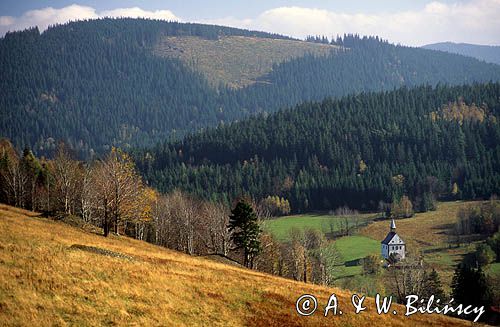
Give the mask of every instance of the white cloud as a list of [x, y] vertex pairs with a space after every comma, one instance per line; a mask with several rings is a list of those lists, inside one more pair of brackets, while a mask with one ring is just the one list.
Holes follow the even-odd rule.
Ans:
[[22, 29], [33, 26], [38, 26], [40, 30], [45, 30], [50, 25], [71, 21], [85, 19], [94, 19], [99, 17], [94, 8], [86, 6], [75, 5], [71, 5], [60, 9], [55, 9], [51, 7], [27, 11], [21, 17], [3, 16], [0, 17], [0, 34], [2, 35], [6, 33], [4, 32]]
[[101, 12], [99, 16], [108, 17], [123, 17], [140, 18], [144, 18], [157, 19], [171, 21], [179, 21], [180, 19], [174, 15], [171, 11], [165, 10], [147, 11], [137, 7], [131, 8], [122, 8], [106, 11]]
[[[456, 0], [455, 4], [436, 1], [430, 2], [419, 10], [375, 13], [347, 13], [315, 8], [295, 7], [279, 7], [265, 11], [256, 17], [247, 17], [243, 19], [232, 17], [225, 17], [198, 21], [200, 22], [232, 26], [278, 33], [303, 38], [308, 35], [319, 35], [334, 36], [346, 33], [358, 33], [362, 35], [377, 35], [396, 43], [415, 45], [444, 41], [465, 42], [483, 44], [500, 44], [500, 0]], [[169, 10], [148, 11], [137, 7], [129, 8], [119, 8], [98, 13], [94, 8], [75, 4], [64, 8], [56, 9], [50, 7], [37, 10], [31, 10], [18, 17], [0, 16], [0, 36], [9, 30], [16, 30], [36, 25], [43, 31], [49, 25], [74, 20], [104, 17], [141, 17], [168, 20], [183, 21]]]
[[65, 23], [71, 21], [90, 19], [95, 19], [105, 17], [120, 17], [147, 18], [167, 20], [181, 20], [170, 11], [166, 10], [147, 11], [137, 7], [129, 8], [119, 8], [112, 10], [98, 12], [91, 7], [74, 4], [69, 6], [58, 9], [48, 7], [41, 9], [32, 10], [25, 12], [21, 17], [4, 16], [0, 16], [0, 35], [4, 35], [8, 31], [19, 30], [34, 26], [38, 26], [41, 31], [45, 30], [50, 25]]
[[15, 18], [11, 16], [1, 16], [0, 19], [0, 26], [6, 26], [14, 24], [15, 20]]
[[421, 45], [429, 43], [444, 41], [465, 42], [483, 44], [500, 44], [500, 0], [470, 0], [465, 2], [458, 2], [450, 4], [436, 1], [430, 2], [420, 10], [370, 14], [366, 13], [358, 13], [352, 14], [313, 8], [295, 7], [281, 7], [268, 10], [253, 19], [238, 20], [231, 17], [205, 21], [207, 22], [279, 33], [302, 38], [308, 35], [319, 35], [334, 36], [346, 33], [358, 33], [362, 35], [378, 35], [392, 42], [413, 45]]

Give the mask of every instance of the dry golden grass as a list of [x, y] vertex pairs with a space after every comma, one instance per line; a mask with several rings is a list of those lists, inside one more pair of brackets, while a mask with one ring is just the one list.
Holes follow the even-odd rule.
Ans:
[[264, 38], [237, 36], [228, 36], [213, 40], [190, 36], [178, 37], [169, 36], [161, 39], [155, 47], [153, 53], [160, 56], [179, 58], [189, 65], [194, 65], [213, 85], [217, 86], [221, 83], [236, 88], [247, 86], [255, 83], [258, 78], [270, 72], [274, 64], [309, 54], [320, 56], [329, 54], [333, 50], [337, 50], [338, 46], [294, 40]]
[[[450, 244], [450, 232], [457, 219], [457, 214], [460, 209], [480, 205], [480, 201], [454, 202], [440, 202], [436, 211], [415, 214], [413, 218], [396, 220], [397, 231], [406, 243], [408, 251], [415, 253], [421, 251], [429, 250], [425, 255], [426, 261], [434, 268], [438, 271], [442, 280], [446, 291], [450, 291], [450, 285], [456, 264], [460, 262], [465, 254], [474, 250], [474, 245], [468, 244], [462, 244], [460, 248], [455, 248], [453, 244]], [[389, 230], [389, 220], [375, 222], [363, 228], [359, 233], [363, 235], [377, 240], [381, 240], [385, 237]]]
[[0, 210], [3, 211], [8, 211], [12, 213], [16, 213], [30, 217], [36, 217], [42, 215], [39, 213], [27, 210], [20, 208], [14, 207], [4, 204], [0, 203]]
[[[457, 214], [460, 209], [479, 205], [481, 202], [464, 202], [459, 201], [455, 202], [444, 202], [438, 203], [438, 209], [435, 211], [431, 211], [423, 213], [417, 213], [412, 218], [396, 220], [397, 233], [401, 235], [405, 242], [411, 246], [425, 247], [436, 246], [447, 246], [449, 237], [446, 233], [451, 229], [457, 218]], [[385, 237], [389, 230], [390, 220], [378, 221], [371, 224], [361, 230], [361, 234], [374, 239], [381, 240]]]
[[[42, 326], [89, 325], [104, 325], [173, 326], [177, 325], [202, 326], [222, 325], [227, 326], [253, 325], [260, 326], [326, 325], [339, 326], [422, 326], [433, 325], [438, 326], [467, 325], [471, 323], [438, 315], [415, 315], [408, 318], [403, 317], [404, 307], [397, 307], [398, 315], [376, 315], [372, 299], [368, 303], [368, 311], [358, 315], [352, 313], [349, 294], [345, 291], [296, 282], [175, 252], [125, 237], [114, 237], [106, 238], [57, 222], [32, 216], [36, 215], [1, 205], [0, 210], [0, 309], [0, 325], [38, 325]], [[295, 300], [304, 293], [316, 294], [322, 308], [333, 291], [339, 296], [340, 304], [346, 315], [324, 318], [319, 311], [312, 317], [299, 317], [295, 312]], [[102, 248], [132, 256], [134, 260], [115, 258], [71, 248], [74, 243]]]

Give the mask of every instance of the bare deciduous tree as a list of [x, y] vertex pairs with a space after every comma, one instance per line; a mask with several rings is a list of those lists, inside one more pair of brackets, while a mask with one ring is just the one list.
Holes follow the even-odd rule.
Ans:
[[201, 226], [205, 233], [203, 233], [202, 238], [206, 247], [211, 253], [220, 255], [227, 256], [229, 252], [231, 240], [230, 239], [230, 234], [228, 229], [229, 219], [229, 215], [228, 210], [223, 207], [222, 205], [213, 203], [206, 202], [202, 204]]
[[125, 229], [125, 221], [135, 219], [139, 213], [139, 209], [141, 202], [142, 181], [136, 172], [133, 162], [129, 156], [120, 150], [113, 148], [110, 154], [102, 161], [97, 162], [92, 166], [88, 172], [84, 171], [81, 184], [84, 186], [82, 195], [84, 198], [82, 201], [85, 205], [83, 209], [92, 213], [97, 224], [103, 227], [104, 235], [108, 236], [112, 226], [117, 234], [120, 232], [120, 228]]
[[321, 231], [313, 229], [308, 229], [305, 233], [305, 249], [307, 250], [308, 258], [311, 268], [311, 281], [318, 284], [329, 285], [333, 284], [334, 277], [340, 261], [340, 257], [339, 253], [335, 247], [327, 242], [324, 235]]
[[281, 250], [280, 246], [280, 242], [275, 239], [272, 234], [262, 233], [260, 239], [262, 250], [256, 260], [254, 268], [260, 271], [263, 271], [272, 274], [279, 275], [283, 276], [283, 263]]
[[51, 164], [51, 169], [53, 173], [55, 184], [55, 189], [56, 197], [59, 201], [63, 211], [67, 214], [74, 214], [77, 201], [80, 195], [81, 187], [81, 170], [79, 162], [72, 159], [64, 144], [61, 144], [55, 157]]
[[402, 303], [407, 295], [417, 295], [419, 296], [423, 294], [423, 288], [425, 284], [425, 272], [422, 261], [419, 257], [410, 254], [406, 256], [405, 260], [397, 264], [390, 266], [387, 271], [388, 275], [389, 288], [396, 294], [400, 303]]
[[26, 195], [26, 186], [28, 181], [28, 177], [23, 169], [19, 158], [15, 150], [10, 142], [4, 139], [0, 139], [0, 158], [1, 162], [0, 173], [0, 178], [2, 185], [2, 189], [4, 193], [4, 196], [9, 204], [20, 207], [24, 207], [24, 199]]

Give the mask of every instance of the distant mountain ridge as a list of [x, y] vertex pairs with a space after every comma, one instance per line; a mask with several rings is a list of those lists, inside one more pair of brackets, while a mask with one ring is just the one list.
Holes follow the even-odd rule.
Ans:
[[[83, 158], [103, 153], [113, 146], [128, 148], [149, 146], [170, 139], [178, 139], [192, 132], [242, 119], [258, 113], [270, 113], [307, 101], [318, 101], [329, 96], [337, 97], [367, 91], [390, 90], [404, 86], [447, 84], [453, 85], [500, 80], [500, 67], [457, 55], [421, 49], [393, 45], [373, 37], [346, 36], [325, 44], [300, 41], [279, 35], [220, 26], [137, 19], [102, 19], [76, 22], [52, 27], [40, 34], [37, 28], [6, 34], [0, 41], [0, 135], [11, 139], [19, 150], [29, 146], [37, 155], [50, 155], [59, 141], [65, 142]], [[157, 54], [166, 39], [177, 49], [174, 56]], [[210, 45], [214, 55], [205, 53], [200, 44]], [[279, 48], [285, 44], [290, 55], [281, 53]], [[195, 53], [184, 57], [176, 55], [190, 51]]]
[[481, 45], [462, 43], [444, 42], [439, 43], [429, 44], [422, 47], [426, 49], [435, 50], [458, 54], [471, 57], [491, 63], [500, 64], [500, 46]]

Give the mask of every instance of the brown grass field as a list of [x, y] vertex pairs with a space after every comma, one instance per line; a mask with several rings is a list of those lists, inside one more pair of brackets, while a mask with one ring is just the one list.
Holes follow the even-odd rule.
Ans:
[[[393, 307], [399, 314], [376, 315], [373, 299], [367, 299], [367, 310], [356, 316], [350, 303], [350, 294], [343, 290], [301, 283], [219, 263], [199, 257], [193, 257], [125, 237], [115, 236], [107, 238], [54, 221], [38, 217], [35, 213], [0, 205], [0, 326], [68, 326], [124, 325], [141, 326], [219, 326], [291, 326], [314, 325], [343, 326], [464, 326], [472, 323], [439, 315], [415, 315], [404, 318], [404, 306]], [[319, 309], [313, 316], [301, 317], [295, 312], [295, 300], [304, 293], [314, 294], [318, 297]], [[337, 294], [344, 315], [323, 317], [321, 311], [331, 293]], [[128, 255], [135, 259], [114, 258], [95, 253], [69, 248], [74, 244], [93, 246]]]
[[[412, 218], [406, 219], [400, 219], [396, 220], [397, 232], [402, 234], [406, 243], [411, 246], [427, 247], [432, 246], [447, 246], [449, 237], [446, 233], [450, 230], [452, 225], [457, 221], [457, 214], [461, 208], [466, 208], [480, 205], [481, 201], [469, 201], [465, 202], [459, 201], [454, 202], [439, 202], [437, 211], [430, 211], [423, 213], [417, 213]], [[361, 230], [360, 234], [376, 239], [382, 240], [389, 230], [390, 220], [377, 221], [369, 225]]]

